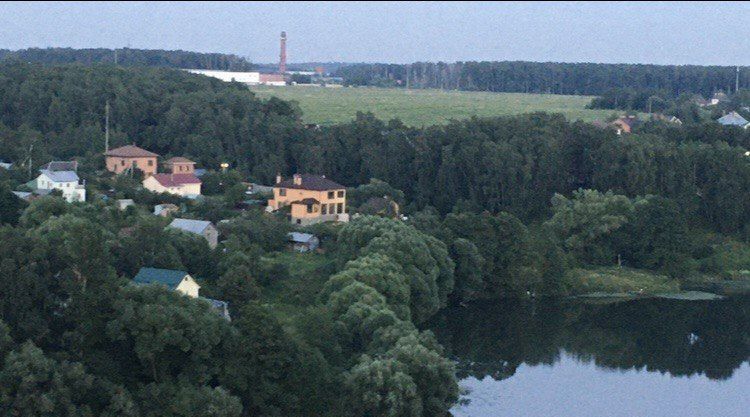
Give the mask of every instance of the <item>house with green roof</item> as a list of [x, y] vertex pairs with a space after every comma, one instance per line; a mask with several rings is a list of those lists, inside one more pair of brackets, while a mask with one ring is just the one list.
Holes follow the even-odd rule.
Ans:
[[193, 298], [199, 297], [200, 286], [187, 272], [175, 270], [142, 267], [134, 279], [135, 283], [143, 285], [162, 285], [171, 290], [176, 291]]

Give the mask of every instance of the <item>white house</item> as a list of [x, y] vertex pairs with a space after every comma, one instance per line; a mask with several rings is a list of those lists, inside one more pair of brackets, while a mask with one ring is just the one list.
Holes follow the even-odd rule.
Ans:
[[143, 182], [143, 186], [148, 190], [157, 193], [168, 193], [190, 198], [201, 195], [201, 180], [192, 174], [170, 174], [160, 173], [149, 176]]
[[37, 190], [60, 190], [66, 201], [71, 202], [81, 202], [86, 200], [86, 191], [84, 186], [80, 184], [78, 175], [73, 171], [60, 171], [40, 170], [40, 174], [35, 181]]

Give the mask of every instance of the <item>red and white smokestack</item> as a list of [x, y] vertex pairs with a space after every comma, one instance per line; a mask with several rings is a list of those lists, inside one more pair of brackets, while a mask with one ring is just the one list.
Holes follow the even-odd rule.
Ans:
[[282, 74], [286, 73], [286, 32], [282, 30], [281, 34], [280, 47], [280, 55], [279, 72]]

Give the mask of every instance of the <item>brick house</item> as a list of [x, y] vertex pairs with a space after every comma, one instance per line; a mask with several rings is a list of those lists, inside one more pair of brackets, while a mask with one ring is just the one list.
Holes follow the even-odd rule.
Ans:
[[133, 168], [141, 170], [147, 177], [157, 173], [157, 162], [158, 154], [153, 153], [133, 145], [127, 145], [122, 147], [116, 148], [105, 152], [105, 160], [107, 170], [116, 174], [120, 174]]
[[346, 222], [350, 219], [346, 211], [346, 192], [344, 186], [328, 179], [324, 176], [295, 174], [291, 179], [283, 180], [279, 175], [273, 189], [274, 198], [269, 200], [267, 210], [271, 212], [290, 205], [292, 224], [305, 225], [328, 221], [337, 221]]
[[164, 164], [168, 172], [175, 174], [195, 174], [195, 162], [183, 157], [173, 157], [166, 161]]

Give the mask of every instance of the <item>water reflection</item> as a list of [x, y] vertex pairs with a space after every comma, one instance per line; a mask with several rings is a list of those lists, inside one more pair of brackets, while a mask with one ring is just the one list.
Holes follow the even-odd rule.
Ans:
[[714, 380], [728, 379], [750, 355], [750, 298], [712, 301], [641, 300], [615, 303], [591, 303], [542, 300], [534, 302], [523, 302], [506, 300], [476, 302], [468, 306], [444, 310], [428, 324], [449, 354], [457, 360], [460, 378], [474, 377], [480, 380], [488, 376], [498, 381], [513, 376], [520, 365], [557, 364], [563, 354], [604, 369], [633, 370], [666, 373], [673, 376], [688, 376], [700, 374]]

